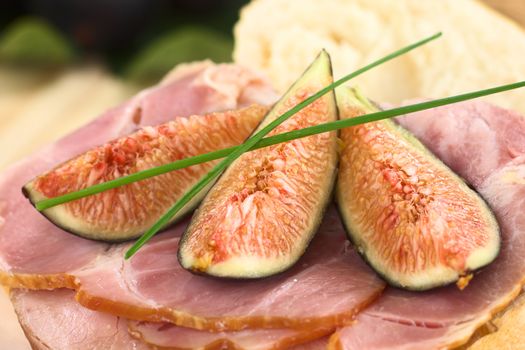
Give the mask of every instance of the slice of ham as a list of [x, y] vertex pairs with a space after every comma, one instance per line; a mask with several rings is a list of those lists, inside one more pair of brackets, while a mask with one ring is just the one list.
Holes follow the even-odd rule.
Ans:
[[144, 323], [130, 320], [129, 325], [130, 332], [132, 336], [155, 348], [196, 349], [227, 349], [266, 350], [270, 349], [275, 350], [288, 349], [297, 345], [297, 347], [302, 346], [306, 349], [316, 345], [308, 340], [315, 340], [334, 331], [329, 328], [291, 330], [293, 329], [251, 329], [234, 332], [223, 332], [215, 333], [174, 326], [173, 324], [151, 323]]
[[[435, 154], [444, 162], [467, 181], [478, 188], [487, 176], [521, 154], [525, 154], [525, 119], [520, 114], [481, 101], [469, 101], [463, 103], [436, 108], [397, 118], [398, 122], [407, 128], [416, 136]], [[419, 101], [409, 101], [408, 104]]]
[[[9, 285], [40, 289], [60, 288], [70, 285], [70, 272], [88, 265], [96, 260], [98, 256], [111, 248], [107, 244], [89, 241], [71, 235], [53, 225], [37, 212], [21, 194], [20, 188], [35, 176], [72, 157], [93, 147], [128, 133], [141, 126], [170, 121], [180, 116], [184, 117], [194, 113], [199, 114], [218, 110], [235, 108], [254, 103], [275, 101], [275, 94], [271, 91], [269, 83], [259, 76], [249, 71], [234, 65], [216, 65], [206, 62], [175, 69], [160, 85], [144, 91], [121, 106], [107, 112], [87, 125], [11, 167], [3, 173], [0, 179], [0, 282]], [[235, 81], [229, 76], [234, 73], [239, 79]], [[253, 94], [256, 89], [260, 94]]]
[[224, 330], [238, 330], [246, 328], [331, 327], [349, 322], [355, 314], [377, 297], [385, 285], [346, 243], [343, 229], [336, 211], [332, 208], [327, 212], [316, 237], [305, 255], [293, 268], [282, 274], [267, 279], [246, 281], [224, 280], [195, 275], [183, 269], [177, 261], [178, 239], [174, 231], [185, 229], [183, 224], [176, 226], [172, 231], [159, 236], [129, 261], [123, 261], [122, 256], [127, 246], [122, 245], [109, 252], [92, 267], [75, 272], [74, 287], [78, 290], [77, 299], [81, 304], [89, 308], [118, 315], [137, 320], [168, 321], [178, 325], [197, 329]]
[[122, 257], [129, 244], [118, 245], [99, 255], [91, 266], [72, 272], [65, 286], [78, 289], [76, 299], [88, 308], [138, 320], [159, 321], [168, 321], [178, 325], [199, 329], [224, 330], [240, 330], [248, 327], [281, 328], [286, 327], [311, 328], [331, 328], [349, 323], [356, 313], [373, 301], [382, 291], [384, 284], [346, 243], [340, 220], [335, 209], [331, 208], [309, 250], [296, 266], [287, 272], [272, 278], [254, 281], [233, 281], [214, 279], [193, 274], [181, 268], [176, 259], [178, 236], [187, 223], [180, 223], [170, 230], [156, 237], [130, 261], [124, 261]]
[[502, 237], [501, 253], [493, 263], [478, 273], [463, 291], [451, 286], [423, 293], [412, 293], [388, 287], [382, 297], [358, 317], [356, 326], [344, 328], [335, 334], [331, 340], [332, 348], [349, 349], [439, 349], [452, 347], [465, 343], [479, 327], [491, 319], [494, 314], [509, 304], [519, 293], [525, 281], [525, 174], [525, 121], [520, 115], [481, 102], [469, 102], [450, 107], [440, 108], [400, 118], [401, 124], [413, 132], [439, 157], [461, 176], [471, 182], [492, 208], [499, 220]]
[[127, 320], [110, 315], [91, 311], [78, 305], [73, 298], [74, 293], [66, 289], [53, 291], [35, 291], [13, 290], [11, 294], [11, 299], [22, 327], [33, 349], [74, 350], [85, 350], [89, 349], [98, 350], [114, 349], [115, 350], [126, 349], [145, 350], [149, 348], [146, 344], [130, 336], [128, 332]]
[[467, 325], [459, 325], [448, 327], [431, 328], [425, 327], [420, 327], [395, 321], [389, 321], [363, 313], [358, 319], [355, 325], [341, 329], [331, 337], [328, 349], [348, 349], [371, 350], [418, 350], [443, 349], [452, 348], [456, 345], [460, 345], [449, 341], [450, 338], [459, 339], [468, 338], [475, 329]]
[[330, 338], [327, 336], [314, 341], [295, 346], [289, 349], [290, 350], [323, 350], [327, 349], [328, 343]]
[[51, 291], [35, 291], [15, 290], [11, 291], [11, 299], [24, 331], [34, 349], [73, 350], [101, 349], [128, 349], [143, 350], [151, 348], [188, 349], [230, 349], [240, 350], [287, 349], [293, 345], [301, 344], [292, 350], [311, 350], [322, 349], [326, 342], [325, 338], [307, 344], [307, 340], [320, 338], [332, 330], [327, 328], [298, 330], [283, 329], [263, 330], [247, 330], [229, 333], [212, 333], [179, 327], [164, 323], [144, 323], [128, 320], [111, 315], [93, 311], [82, 307], [74, 299], [74, 292], [66, 289]]
[[177, 116], [196, 115], [245, 107], [253, 104], [268, 105], [274, 103], [278, 97], [267, 80], [251, 71], [233, 64], [223, 64], [215, 65], [209, 61], [180, 65], [167, 75], [158, 86], [142, 91], [125, 108], [127, 115], [140, 116], [140, 126], [163, 124]]
[[187, 223], [182, 223], [155, 238], [129, 261], [124, 261], [122, 257], [129, 244], [116, 245], [107, 251], [98, 255], [96, 260], [89, 266], [70, 272], [64, 286], [77, 289], [77, 300], [88, 308], [138, 320], [157, 321], [168, 321], [178, 325], [198, 329], [227, 330], [238, 330], [248, 327], [280, 328], [287, 327], [332, 327], [348, 323], [355, 314], [375, 299], [382, 291], [384, 284], [346, 243], [342, 227], [336, 211], [332, 208], [327, 214], [319, 232], [304, 257], [296, 266], [287, 272], [272, 278], [253, 281], [232, 281], [215, 279], [191, 274], [178, 264], [176, 255], [179, 237]]

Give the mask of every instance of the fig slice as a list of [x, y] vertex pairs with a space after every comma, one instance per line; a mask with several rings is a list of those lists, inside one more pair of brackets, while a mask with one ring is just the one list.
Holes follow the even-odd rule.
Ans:
[[[336, 193], [338, 206], [349, 237], [363, 257], [389, 284], [409, 290], [425, 290], [456, 282], [461, 289], [466, 286], [474, 271], [492, 262], [499, 252], [500, 242], [499, 226], [491, 210], [482, 198], [407, 131], [392, 121], [387, 120], [343, 129], [340, 136], [343, 144]], [[341, 118], [349, 118], [379, 110], [356, 90], [342, 89], [337, 91], [338, 105]]]
[[[236, 278], [260, 278], [281, 272], [292, 266], [304, 252], [320, 224], [323, 213], [331, 197], [337, 163], [337, 133], [331, 132], [302, 138], [246, 153], [231, 164], [208, 193], [193, 217], [181, 240], [178, 254], [180, 263], [185, 269], [219, 277]], [[278, 102], [261, 122], [262, 127], [305, 99], [332, 82], [331, 63], [328, 54], [323, 51], [307, 70]], [[269, 134], [273, 135], [322, 123], [336, 120], [338, 116], [334, 93], [330, 92], [290, 118]]]
[[[23, 191], [32, 203], [82, 189], [92, 185], [188, 157], [240, 144], [257, 126], [267, 111], [266, 107], [254, 105], [243, 109], [177, 119], [154, 127], [146, 127], [128, 136], [117, 139], [88, 151], [60, 165], [48, 172], [38, 176], [23, 187]], [[184, 193], [212, 168], [217, 161], [212, 161], [147, 179], [47, 209], [41, 212], [52, 222], [65, 230], [86, 238], [111, 242], [125, 241], [139, 236], [159, 219], [162, 214]], [[172, 219], [171, 223], [177, 221], [194, 208], [205, 194], [204, 189], [200, 194]]]

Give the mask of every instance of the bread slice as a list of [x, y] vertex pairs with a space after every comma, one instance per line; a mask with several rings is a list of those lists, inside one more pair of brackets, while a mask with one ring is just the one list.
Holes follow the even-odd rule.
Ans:
[[523, 294], [511, 304], [502, 314], [495, 317], [486, 327], [486, 332], [467, 349], [471, 350], [482, 350], [505, 349], [525, 349], [525, 338], [522, 331], [525, 330], [525, 294]]
[[[332, 57], [336, 78], [341, 76], [383, 55], [438, 31], [443, 31], [443, 38], [369, 72], [354, 81], [374, 100], [395, 103], [414, 97], [440, 97], [525, 79], [525, 31], [515, 23], [476, 0], [448, 0], [432, 1], [410, 0], [333, 0], [329, 1], [309, 0], [255, 0], [241, 11], [241, 17], [235, 28], [235, 41], [234, 58], [236, 62], [266, 72], [280, 91], [293, 81], [321, 48], [326, 48]], [[525, 101], [522, 90], [491, 96], [489, 100], [503, 107], [512, 108], [525, 114]], [[260, 18], [265, 18], [263, 26]]]

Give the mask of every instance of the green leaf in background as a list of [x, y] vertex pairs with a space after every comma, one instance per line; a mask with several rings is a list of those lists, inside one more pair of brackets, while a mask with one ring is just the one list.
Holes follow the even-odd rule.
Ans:
[[0, 40], [0, 61], [15, 64], [25, 64], [37, 66], [58, 66], [70, 63], [74, 58], [74, 51], [68, 42], [59, 32], [46, 22], [38, 18], [32, 17], [26, 17], [13, 22], [2, 34]]
[[185, 62], [189, 62], [197, 60], [210, 59], [215, 62], [224, 62], [231, 61], [231, 57], [233, 46], [233, 41], [223, 34], [214, 30], [203, 27], [191, 26], [193, 27], [184, 27], [168, 33], [155, 40], [143, 49], [129, 65], [126, 70], [125, 75], [131, 80], [140, 84], [148, 84], [156, 82], [177, 64]]

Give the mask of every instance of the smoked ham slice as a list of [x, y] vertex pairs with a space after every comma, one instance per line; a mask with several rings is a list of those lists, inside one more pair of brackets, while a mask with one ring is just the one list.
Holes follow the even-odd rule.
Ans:
[[348, 349], [371, 350], [417, 350], [444, 349], [451, 348], [458, 344], [448, 341], [451, 339], [463, 339], [470, 336], [475, 329], [467, 325], [457, 325], [449, 327], [440, 327], [436, 328], [419, 326], [398, 322], [394, 320], [387, 321], [367, 314], [363, 314], [358, 317], [356, 324], [350, 327], [346, 327], [334, 334], [330, 339], [328, 349]]
[[185, 270], [178, 264], [176, 254], [180, 234], [188, 222], [183, 222], [152, 240], [129, 261], [124, 261], [122, 257], [129, 244], [114, 245], [107, 251], [98, 255], [97, 260], [87, 267], [71, 272], [67, 287], [77, 289], [76, 299], [87, 308], [137, 320], [156, 321], [167, 321], [181, 326], [219, 331], [226, 330], [240, 330], [247, 327], [256, 328], [313, 328], [326, 327], [331, 328], [349, 323], [356, 314], [376, 298], [384, 288], [384, 284], [346, 243], [342, 225], [335, 209], [331, 208], [325, 217], [318, 234], [311, 243], [311, 247], [297, 265], [283, 274], [266, 279], [250, 281], [236, 281], [216, 279], [195, 275]]
[[273, 350], [286, 349], [295, 344], [301, 344], [292, 350], [318, 350], [326, 348], [325, 338], [307, 343], [308, 339], [314, 339], [330, 332], [330, 329], [323, 328], [319, 329], [292, 330], [288, 329], [256, 330], [247, 330], [229, 333], [212, 333], [179, 327], [163, 323], [146, 323], [131, 321], [111, 315], [93, 311], [82, 307], [74, 299], [74, 292], [66, 289], [51, 291], [33, 291], [15, 290], [11, 292], [11, 299], [24, 331], [34, 349], [70, 350], [123, 349], [145, 350], [151, 348], [164, 348], [184, 350], [198, 349]]
[[129, 335], [128, 331], [127, 320], [110, 315], [91, 311], [80, 306], [73, 298], [74, 293], [66, 289], [51, 291], [35, 291], [13, 290], [11, 294], [11, 299], [21, 325], [33, 349], [74, 350], [112, 350], [128, 349], [143, 350], [150, 349], [147, 345]]
[[388, 288], [381, 298], [360, 315], [355, 326], [343, 328], [333, 336], [331, 342], [332, 348], [347, 349], [419, 349], [448, 348], [465, 343], [478, 327], [490, 320], [494, 314], [509, 304], [519, 293], [525, 281], [525, 168], [525, 119], [518, 114], [480, 102], [470, 102], [426, 111], [399, 118], [400, 123], [414, 133], [428, 147], [450, 167], [472, 184], [493, 209], [500, 224], [502, 237], [501, 253], [496, 260], [477, 274], [462, 292], [455, 285], [423, 293], [414, 293]]
[[289, 349], [290, 350], [326, 350], [328, 345], [329, 339], [329, 337], [327, 336], [314, 341], [295, 346], [294, 347]]
[[[48, 289], [72, 286], [71, 272], [85, 267], [110, 248], [107, 244], [89, 241], [71, 235], [53, 225], [40, 215], [20, 193], [20, 188], [35, 176], [70, 158], [88, 149], [129, 133], [141, 126], [170, 121], [180, 116], [185, 116], [219, 110], [236, 108], [254, 103], [270, 103], [275, 100], [275, 96], [267, 82], [256, 74], [234, 65], [214, 65], [205, 62], [177, 68], [158, 86], [145, 90], [121, 106], [107, 112], [87, 125], [11, 167], [0, 176], [0, 282], [14, 287], [18, 286], [36, 289]], [[232, 73], [236, 78], [232, 79]]]
[[301, 346], [305, 349], [313, 349], [315, 345], [315, 341], [307, 342], [313, 339], [319, 338], [326, 334], [331, 333], [333, 329], [328, 328], [293, 330], [291, 329], [251, 329], [234, 332], [223, 332], [215, 333], [174, 326], [170, 324], [154, 323], [145, 323], [134, 321], [129, 321], [129, 329], [132, 336], [153, 347], [185, 350], [198, 349], [227, 349], [238, 350], [242, 349], [251, 350], [279, 350], [289, 349], [295, 345]]
[[332, 207], [325, 216], [318, 233], [305, 255], [291, 270], [271, 278], [250, 281], [221, 280], [193, 274], [185, 270], [178, 264], [176, 254], [178, 245], [177, 230], [182, 231], [184, 224], [177, 225], [174, 229], [159, 236], [147, 246], [141, 249], [131, 261], [123, 261], [122, 256], [127, 246], [123, 245], [115, 248], [92, 267], [76, 272], [75, 287], [78, 291], [77, 300], [86, 307], [138, 320], [167, 321], [182, 326], [200, 329], [223, 330], [238, 330], [246, 327], [257, 328], [266, 328], [334, 326], [348, 323], [355, 314], [377, 297], [385, 285], [345, 242], [344, 232], [336, 211]]
[[[478, 188], [487, 177], [495, 171], [519, 156], [525, 154], [525, 118], [518, 113], [495, 106], [488, 103], [477, 101], [468, 101], [462, 103], [431, 109], [402, 117], [396, 119], [400, 124], [408, 129], [436, 155], [469, 183]], [[409, 101], [408, 104], [419, 101]]]

